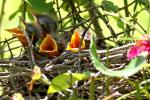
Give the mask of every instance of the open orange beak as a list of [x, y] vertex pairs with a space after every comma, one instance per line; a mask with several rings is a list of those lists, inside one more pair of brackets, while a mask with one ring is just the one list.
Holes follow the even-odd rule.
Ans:
[[[81, 39], [81, 38], [78, 32], [74, 32], [74, 33], [71, 38], [71, 42], [68, 43], [66, 50], [70, 50], [74, 52], [78, 52], [79, 51], [79, 47]], [[84, 49], [85, 47], [85, 41], [83, 39], [81, 49]]]
[[40, 49], [39, 52], [43, 53], [48, 54], [49, 57], [56, 56], [60, 55], [59, 54], [58, 51], [58, 47], [56, 41], [52, 38], [50, 34], [47, 34], [43, 41], [42, 42], [39, 48]]
[[6, 29], [7, 31], [11, 33], [21, 42], [24, 47], [27, 47], [28, 45], [28, 43], [22, 31], [18, 28], [14, 28], [12, 29]]

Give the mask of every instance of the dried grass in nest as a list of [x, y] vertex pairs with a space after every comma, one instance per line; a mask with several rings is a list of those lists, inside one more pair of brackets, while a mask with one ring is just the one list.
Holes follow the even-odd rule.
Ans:
[[[26, 94], [27, 94], [27, 90], [26, 86], [27, 84], [31, 79], [32, 64], [30, 56], [28, 53], [22, 53], [21, 55], [8, 59], [4, 59], [0, 60], [1, 67], [2, 69], [0, 73], [1, 83], [2, 88], [3, 86], [3, 91], [4, 95], [10, 95], [16, 91], [22, 91]], [[77, 64], [79, 57], [78, 53], [65, 52], [60, 55], [60, 56], [48, 59], [39, 60], [35, 60], [36, 63], [42, 68], [42, 72], [51, 80], [52, 79], [56, 76], [69, 70], [71, 70], [71, 72], [78, 72], [78, 64]], [[101, 55], [101, 59], [105, 64], [107, 60], [107, 59], [111, 59], [110, 66], [112, 69], [116, 70], [116, 66], [122, 66], [117, 69], [123, 68], [124, 64], [127, 62], [124, 58], [124, 53], [125, 55], [126, 51], [132, 44], [128, 44], [120, 47], [111, 49], [108, 51], [106, 50], [97, 50], [97, 52]], [[82, 72], [89, 70], [95, 73], [99, 73], [93, 66], [91, 62], [89, 51], [90, 50], [86, 50], [81, 52], [81, 58], [82, 58], [80, 67]], [[114, 78], [111, 83], [111, 86], [110, 90], [112, 93], [116, 91], [124, 91], [126, 94], [129, 90], [133, 90], [133, 88], [129, 86], [127, 86], [126, 82], [122, 82], [121, 80], [117, 79]], [[77, 90], [83, 92], [80, 96], [84, 96], [88, 98], [88, 92], [85, 92], [85, 94], [83, 91], [88, 91], [89, 82], [87, 81], [82, 81], [78, 83], [78, 85]], [[41, 94], [45, 94], [48, 86], [44, 85], [40, 83], [36, 83], [35, 87], [35, 91], [32, 93], [38, 93], [41, 97], [42, 95]], [[104, 85], [103, 80], [101, 81], [96, 81], [96, 97], [99, 98], [103, 98], [103, 95], [102, 97], [98, 94], [103, 94]], [[56, 93], [55, 95], [62, 97], [62, 96]], [[104, 76], [100, 73], [97, 77], [100, 76]], [[36, 91], [36, 89], [41, 89], [37, 92], [34, 92]], [[109, 51], [109, 53], [108, 58], [106, 56]], [[123, 90], [126, 89], [127, 91]], [[54, 96], [50, 97], [53, 98], [53, 97]], [[9, 52], [11, 51], [6, 51]]]

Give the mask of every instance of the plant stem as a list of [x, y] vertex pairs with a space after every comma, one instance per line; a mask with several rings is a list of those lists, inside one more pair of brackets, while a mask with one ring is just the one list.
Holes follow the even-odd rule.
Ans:
[[[6, 0], [3, 0], [1, 8], [0, 17], [0, 41], [1, 39], [1, 26], [4, 13], [5, 4]], [[0, 59], [2, 59], [4, 55], [4, 53], [1, 53], [0, 55]], [[4, 50], [2, 48], [1, 42], [0, 45], [0, 50]]]
[[[127, 0], [124, 0], [124, 4], [125, 10], [124, 8], [125, 12], [125, 16], [128, 17], [129, 17], [128, 2]], [[130, 27], [127, 23], [126, 25], [126, 30], [129, 30], [130, 28]], [[128, 33], [127, 36], [129, 36], [129, 31], [126, 32]]]
[[110, 94], [109, 85], [110, 87], [110, 78], [108, 77], [106, 77], [105, 84], [105, 88], [106, 86], [105, 90], [106, 92], [106, 96], [109, 96]]
[[[150, 34], [149, 31], [150, 33], [150, 15], [149, 17], [147, 30], [147, 33]], [[148, 12], [150, 12], [150, 7], [148, 5], [149, 9], [148, 7]], [[149, 4], [150, 4], [150, 3], [149, 2]]]
[[25, 0], [22, 0], [22, 17], [24, 21], [26, 18], [26, 4]]
[[[93, 25], [95, 33], [96, 33], [96, 37], [100, 39], [103, 39], [104, 37], [102, 30], [102, 28], [100, 26], [98, 18], [93, 18], [95, 19], [91, 19], [93, 20], [91, 21]], [[89, 11], [88, 11], [91, 18], [95, 16], [97, 16], [96, 13], [96, 8], [95, 10], [96, 6], [93, 2], [92, 0], [88, 0], [87, 2], [88, 6], [86, 7], [95, 7], [93, 9], [89, 9]]]
[[95, 100], [95, 76], [91, 76], [90, 79], [90, 100]]

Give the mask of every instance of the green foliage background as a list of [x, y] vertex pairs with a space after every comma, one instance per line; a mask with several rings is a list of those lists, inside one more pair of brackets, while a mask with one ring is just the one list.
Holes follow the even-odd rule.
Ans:
[[[111, 13], [119, 14], [124, 18], [127, 20], [135, 20], [138, 24], [133, 21], [132, 22], [132, 24], [135, 23], [135, 27], [139, 30], [143, 32], [142, 27], [145, 31], [149, 30], [149, 15], [148, 4], [148, 0], [117, 0], [92, 0], [92, 2], [93, 2], [98, 6], [100, 5], [101, 7], [96, 7], [101, 11], [102, 15], [106, 13], [103, 11], [107, 11]], [[68, 4], [69, 0], [66, 2], [63, 0], [58, 0], [60, 1], [54, 0], [24, 0], [27, 1], [26, 9], [25, 9], [27, 12], [25, 17], [26, 17], [27, 22], [34, 22], [33, 17], [32, 17], [30, 12], [33, 11], [40, 13], [45, 13], [45, 12], [52, 16], [57, 20], [61, 20], [59, 15], [61, 15], [61, 18], [65, 18], [71, 11], [71, 7], [69, 3]], [[1, 41], [9, 38], [13, 36], [9, 33], [4, 30], [6, 29], [13, 28], [18, 26], [19, 24], [19, 16], [23, 16], [23, 9], [22, 4], [23, 0], [0, 0], [0, 6], [1, 4], [0, 10], [2, 10], [2, 3], [5, 2], [4, 9], [3, 7], [4, 13], [3, 18], [1, 23], [0, 30]], [[115, 33], [118, 33], [124, 31], [124, 34], [129, 34], [127, 30], [124, 30], [130, 27], [126, 27], [125, 23], [118, 19], [116, 19], [112, 16], [107, 15], [108, 20], [109, 18], [109, 22], [108, 24], [114, 29]], [[102, 37], [101, 34], [101, 30], [102, 28], [102, 35], [103, 33], [104, 37], [108, 37], [112, 35], [108, 28], [104, 23], [101, 18], [97, 18], [100, 25], [101, 29], [97, 28], [94, 29], [94, 31], [90, 30], [93, 33], [100, 34], [96, 36], [98, 37]], [[63, 20], [62, 25], [58, 25], [62, 28], [58, 28], [65, 31], [70, 31], [71, 28], [66, 30], [65, 29], [66, 27], [70, 27], [72, 25], [76, 25], [74, 24], [79, 23], [80, 19], [78, 21], [78, 16], [73, 16], [77, 18], [77, 19], [74, 23], [73, 17], [71, 17], [65, 20]], [[80, 4], [80, 10], [83, 11], [90, 7], [89, 3], [85, 0], [79, 1], [81, 0], [74, 0], [75, 5]], [[92, 15], [89, 14], [88, 10], [79, 14], [85, 20], [91, 18]], [[125, 6], [125, 1], [129, 4], [132, 3], [131, 7], [130, 5], [127, 10], [129, 11], [127, 15], [126, 11]], [[130, 34], [137, 36], [140, 34], [139, 31], [130, 31]], [[58, 5], [61, 6], [59, 10], [60, 10], [60, 14], [57, 12], [56, 16], [55, 13], [58, 9], [57, 8], [57, 3], [58, 1]], [[113, 45], [111, 46], [116, 46], [116, 44], [110, 41], [107, 41], [107, 43]], [[5, 57], [9, 57], [10, 55], [5, 53]], [[121, 39], [120, 35], [117, 39]], [[11, 47], [14, 47], [15, 43], [14, 45], [13, 43]], [[135, 3], [133, 5], [132, 2], [133, 2]], [[100, 8], [103, 7], [103, 10]], [[83, 29], [83, 27], [81, 28], [79, 29]], [[94, 25], [93, 28], [95, 27]]]

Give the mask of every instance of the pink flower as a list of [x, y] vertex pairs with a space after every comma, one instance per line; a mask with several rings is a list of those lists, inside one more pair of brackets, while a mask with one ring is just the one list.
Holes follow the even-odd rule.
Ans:
[[130, 47], [127, 53], [127, 58], [130, 59], [134, 58], [135, 57], [139, 54], [139, 51], [137, 46], [134, 46]]
[[142, 36], [142, 39], [141, 40], [137, 40], [135, 41], [136, 43], [134, 46], [130, 47], [127, 53], [127, 57], [128, 59], [132, 59], [138, 56], [143, 52], [147, 52], [150, 53], [150, 36], [146, 35]]

